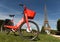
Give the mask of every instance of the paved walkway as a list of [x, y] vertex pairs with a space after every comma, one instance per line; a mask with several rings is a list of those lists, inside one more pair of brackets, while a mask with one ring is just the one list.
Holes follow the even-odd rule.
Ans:
[[55, 35], [51, 34], [51, 36], [55, 37], [60, 39], [60, 35]]

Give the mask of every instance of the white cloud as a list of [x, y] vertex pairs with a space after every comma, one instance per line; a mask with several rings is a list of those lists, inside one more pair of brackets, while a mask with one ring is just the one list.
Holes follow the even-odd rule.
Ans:
[[4, 19], [2, 20], [9, 18], [9, 16], [1, 14], [0, 15], [0, 19]]

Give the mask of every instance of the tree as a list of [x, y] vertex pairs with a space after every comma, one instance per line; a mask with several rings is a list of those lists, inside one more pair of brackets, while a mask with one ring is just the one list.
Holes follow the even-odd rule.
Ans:
[[12, 21], [9, 19], [5, 19], [4, 24], [5, 25], [14, 25], [13, 21]]
[[58, 19], [57, 24], [57, 30], [60, 31], [60, 19]]
[[14, 25], [14, 24], [10, 19], [6, 19], [4, 20], [0, 20], [0, 29], [1, 33], [3, 30], [4, 32], [6, 28], [4, 28], [4, 25]]
[[0, 20], [0, 31], [1, 31], [4, 29], [1, 27], [4, 21], [5, 20]]

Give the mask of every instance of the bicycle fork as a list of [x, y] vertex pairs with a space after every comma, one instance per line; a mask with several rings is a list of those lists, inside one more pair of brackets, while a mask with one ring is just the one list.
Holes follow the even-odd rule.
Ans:
[[27, 32], [31, 32], [31, 30], [30, 26], [28, 22], [28, 18], [26, 13], [25, 15], [26, 22], [27, 26], [27, 29], [26, 27]]

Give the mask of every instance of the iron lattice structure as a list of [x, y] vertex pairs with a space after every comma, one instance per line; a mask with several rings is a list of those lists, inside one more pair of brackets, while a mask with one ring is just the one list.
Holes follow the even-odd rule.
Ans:
[[44, 10], [44, 23], [43, 27], [44, 25], [44, 30], [48, 30], [50, 33], [51, 28], [49, 24], [47, 14], [46, 5], [45, 3]]

